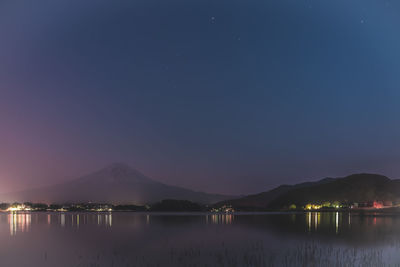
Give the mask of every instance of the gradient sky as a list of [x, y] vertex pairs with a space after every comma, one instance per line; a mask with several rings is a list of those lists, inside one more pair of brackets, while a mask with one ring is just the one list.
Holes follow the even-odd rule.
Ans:
[[283, 183], [293, 183], [360, 172], [374, 172], [400, 179], [400, 1], [369, 0], [169, 0], [86, 0], [17, 1], [1, 0], [0, 8], [0, 192], [17, 190], [74, 178], [115, 162], [126, 162], [154, 179], [167, 183], [210, 192], [242, 194], [264, 191]]

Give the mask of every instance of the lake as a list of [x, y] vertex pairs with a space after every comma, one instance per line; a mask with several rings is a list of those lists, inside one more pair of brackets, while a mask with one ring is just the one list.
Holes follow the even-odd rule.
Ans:
[[331, 212], [285, 213], [246, 213], [224, 214], [196, 213], [147, 213], [112, 212], [102, 213], [0, 213], [0, 254], [1, 266], [11, 267], [16, 266], [146, 266], [384, 266], [398, 266], [400, 262], [400, 216], [384, 214], [366, 214]]

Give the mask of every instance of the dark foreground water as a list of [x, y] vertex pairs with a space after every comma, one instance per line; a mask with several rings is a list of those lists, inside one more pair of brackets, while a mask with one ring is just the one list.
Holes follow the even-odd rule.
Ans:
[[344, 213], [321, 213], [315, 212], [291, 214], [268, 213], [254, 214], [217, 215], [196, 213], [178, 214], [115, 213], [44, 213], [0, 214], [0, 266], [69, 266], [232, 266], [400, 266], [400, 216], [390, 215], [363, 215]]

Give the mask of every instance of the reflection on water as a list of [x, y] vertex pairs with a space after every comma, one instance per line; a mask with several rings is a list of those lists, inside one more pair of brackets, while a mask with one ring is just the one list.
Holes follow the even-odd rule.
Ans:
[[319, 212], [307, 212], [306, 217], [306, 223], [308, 231], [309, 232], [313, 231], [311, 230], [318, 231], [320, 222], [321, 220], [321, 213]]
[[[210, 220], [212, 224], [231, 224], [233, 220], [234, 216], [235, 215], [229, 214], [214, 214], [210, 215], [211, 219], [212, 220]], [[209, 215], [206, 215], [206, 221], [208, 224], [209, 220]]]
[[335, 223], [336, 221], [335, 225], [336, 235], [338, 233], [339, 229], [339, 214], [337, 211], [335, 214]]
[[111, 212], [109, 213], [104, 215], [105, 217], [105, 225], [110, 226], [111, 228], [112, 224], [112, 214]]
[[[45, 220], [47, 225], [51, 226], [55, 226], [55, 221], [62, 228], [66, 227], [79, 228], [81, 224], [93, 224], [94, 222], [99, 226], [113, 227], [113, 212], [108, 213], [99, 213], [95, 214], [89, 213], [84, 214], [64, 213], [55, 213], [45, 214]], [[27, 212], [23, 213], [8, 213], [8, 222], [10, 230], [10, 235], [15, 235], [20, 232], [28, 232], [31, 225], [32, 214], [38, 217], [39, 213], [32, 213]], [[205, 214], [206, 224], [232, 224], [234, 219], [234, 214]], [[147, 214], [145, 218], [145, 223], [149, 226], [151, 219], [151, 215]], [[317, 230], [317, 223], [319, 220], [320, 214], [315, 213], [315, 230]], [[309, 219], [307, 224], [312, 225], [311, 219]], [[309, 218], [311, 218], [313, 213], [309, 212]]]
[[10, 235], [12, 236], [16, 234], [18, 233], [16, 232], [28, 232], [31, 224], [31, 214], [29, 213], [17, 213], [13, 212], [13, 213], [8, 214], [8, 220], [10, 231]]
[[[320, 228], [321, 221], [321, 217], [322, 215], [323, 225], [326, 227], [324, 228], [328, 227], [333, 226], [336, 234], [339, 234], [340, 230], [342, 226], [342, 218], [343, 216], [347, 216], [348, 220], [348, 227], [350, 227], [351, 223], [351, 213], [342, 213], [336, 212], [332, 213], [322, 212], [307, 212], [305, 217], [306, 217], [305, 223], [306, 223], [308, 232], [317, 232]], [[333, 221], [333, 223], [330, 222]]]
[[60, 223], [63, 228], [65, 225], [65, 215], [63, 212], [60, 216]]
[[[54, 222], [58, 222], [61, 227], [66, 227], [66, 226], [79, 229], [82, 217], [85, 224], [93, 222], [93, 216], [96, 216], [97, 225], [101, 226], [105, 226], [112, 227], [112, 213], [111, 213], [88, 214], [76, 214], [60, 213], [46, 214], [46, 224], [50, 226], [54, 226]], [[37, 216], [40, 214], [36, 213], [25, 212], [23, 213], [13, 212], [7, 214], [10, 235], [13, 236], [18, 233], [29, 232], [31, 225], [32, 215]]]
[[[52, 266], [70, 267], [75, 266], [220, 266], [381, 266], [400, 262], [400, 217], [396, 214], [362, 214], [343, 212], [267, 213], [236, 213], [232, 214], [198, 213], [183, 214], [111, 212], [87, 213], [26, 213], [0, 213], [0, 252], [2, 252], [2, 266]], [[18, 253], [22, 253], [24, 258], [18, 257]]]
[[[344, 233], [352, 233], [368, 229], [369, 235], [373, 228], [385, 227], [388, 230], [400, 232], [400, 217], [393, 215], [393, 216], [374, 214], [358, 214], [335, 212], [308, 212], [304, 213], [278, 214], [273, 215], [269, 214], [258, 215], [244, 214], [199, 214], [194, 217], [205, 218], [205, 224], [222, 225], [234, 224], [236, 219], [238, 224], [246, 223], [245, 218], [257, 218], [252, 224], [258, 227], [260, 224], [269, 229], [275, 228], [290, 232], [326, 234], [331, 233], [337, 235]], [[9, 232], [13, 236], [18, 233], [29, 232], [32, 224], [32, 215], [36, 218], [43, 218], [46, 224], [53, 227], [58, 224], [61, 228], [69, 227], [78, 229], [83, 225], [95, 225], [100, 226], [113, 227], [113, 213], [48, 213], [44, 214], [27, 212], [21, 213], [7, 213]], [[144, 216], [136, 216], [132, 223], [134, 225], [144, 224], [149, 225], [152, 220], [156, 224], [163, 221], [167, 222], [167, 220], [177, 224], [178, 220], [173, 218], [169, 215], [158, 216], [151, 214], [144, 214]], [[352, 228], [353, 223], [358, 226]], [[393, 226], [394, 219], [397, 223]], [[304, 226], [305, 231], [300, 229]], [[396, 230], [391, 228], [396, 226]]]

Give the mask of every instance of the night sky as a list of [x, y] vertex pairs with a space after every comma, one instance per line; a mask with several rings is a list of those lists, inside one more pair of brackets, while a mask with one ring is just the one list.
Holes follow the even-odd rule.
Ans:
[[116, 0], [74, 0], [24, 1], [2, 0], [0, 7], [0, 192], [10, 191], [50, 184], [77, 177], [115, 162], [125, 162], [158, 181], [202, 191], [241, 194], [264, 191], [283, 183], [293, 183], [360, 172], [374, 172], [400, 179], [400, 33], [400, 2], [379, 0], [212, 0]]

